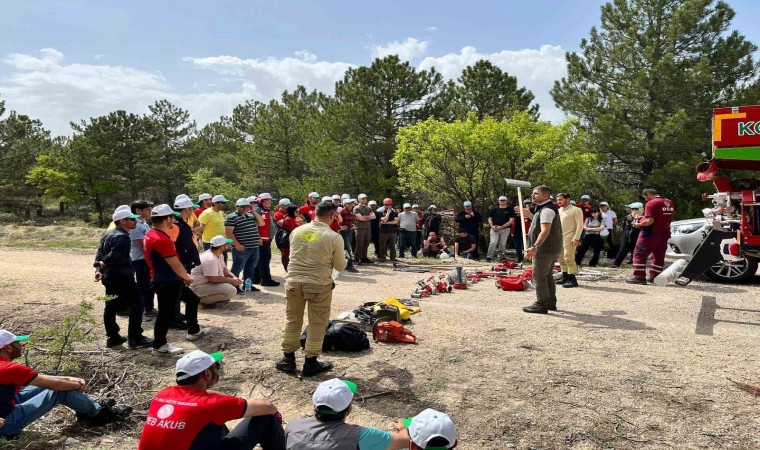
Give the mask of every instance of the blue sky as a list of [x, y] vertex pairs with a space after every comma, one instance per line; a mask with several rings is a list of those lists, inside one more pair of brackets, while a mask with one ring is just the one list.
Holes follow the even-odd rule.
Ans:
[[[436, 67], [447, 76], [456, 77], [465, 66], [486, 57], [515, 76], [536, 95], [544, 118], [555, 121], [563, 119], [548, 95], [551, 83], [565, 74], [564, 52], [576, 50], [580, 41], [598, 21], [601, 0], [519, 0], [466, 2], [442, 1], [226, 1], [62, 0], [43, 2], [4, 0], [0, 6], [0, 26], [4, 37], [0, 42], [0, 97], [6, 100], [8, 107], [39, 118], [57, 134], [70, 134], [69, 122], [103, 114], [119, 108], [142, 114], [154, 100], [166, 98], [189, 110], [200, 124], [212, 121], [247, 99], [267, 100], [299, 84], [329, 92], [348, 66], [367, 64], [374, 57], [396, 52], [419, 68]], [[743, 0], [729, 2], [738, 13], [733, 26], [759, 44], [760, 33], [752, 21], [760, 16], [760, 2]]]

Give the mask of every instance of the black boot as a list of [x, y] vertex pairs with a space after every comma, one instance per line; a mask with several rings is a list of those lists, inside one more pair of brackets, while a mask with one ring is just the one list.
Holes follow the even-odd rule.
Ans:
[[539, 314], [547, 314], [548, 312], [548, 308], [537, 303], [533, 303], [535, 304], [525, 307], [522, 308], [524, 312], [528, 313]]
[[307, 377], [331, 370], [334, 364], [326, 361], [318, 361], [317, 357], [306, 357], [304, 365], [302, 371], [302, 376]]
[[568, 280], [561, 286], [564, 288], [573, 288], [578, 287], [578, 284], [576, 276], [572, 274], [568, 274]]
[[295, 355], [294, 351], [289, 353], [284, 353], [284, 356], [276, 364], [276, 369], [286, 372], [292, 372], [296, 370], [296, 364]]
[[556, 284], [564, 285], [569, 279], [568, 277], [568, 273], [566, 272], [562, 272], [562, 277], [558, 280], [557, 280]]

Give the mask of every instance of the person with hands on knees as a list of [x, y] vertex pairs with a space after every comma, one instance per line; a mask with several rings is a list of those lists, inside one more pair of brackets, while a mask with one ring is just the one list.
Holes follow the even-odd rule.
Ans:
[[151, 273], [152, 286], [158, 300], [159, 312], [155, 322], [154, 331], [153, 354], [168, 356], [173, 356], [183, 353], [184, 349], [169, 345], [167, 341], [167, 332], [174, 318], [177, 302], [183, 297], [186, 304], [185, 314], [188, 325], [187, 340], [195, 340], [209, 333], [210, 329], [200, 327], [197, 320], [198, 303], [188, 301], [189, 296], [183, 296], [183, 290], [192, 283], [192, 279], [179, 259], [174, 244], [167, 233], [170, 227], [174, 226], [174, 216], [180, 214], [175, 212], [166, 204], [161, 204], [152, 209], [151, 215], [153, 227], [144, 238], [144, 250]]
[[[176, 386], [170, 386], [158, 392], [151, 402], [137, 450], [251, 450], [258, 444], [264, 450], [285, 450], [285, 437], [282, 425], [282, 417], [273, 403], [267, 400], [248, 400], [210, 390], [219, 380], [223, 355], [219, 353], [208, 354], [198, 349], [178, 359], [175, 368]], [[242, 419], [235, 428], [228, 432], [225, 422]]]
[[238, 286], [242, 283], [241, 279], [232, 274], [225, 264], [221, 255], [229, 248], [233, 241], [222, 235], [211, 238], [211, 247], [200, 255], [200, 265], [193, 268], [191, 272], [192, 282], [190, 287], [200, 299], [201, 304], [208, 305], [229, 301], [236, 294]]
[[312, 397], [315, 415], [309, 418], [295, 420], [288, 423], [286, 431], [287, 450], [371, 450], [404, 449], [409, 448], [410, 442], [409, 435], [402, 424], [395, 425], [396, 431], [392, 432], [346, 423], [346, 418], [351, 414], [353, 397], [357, 390], [357, 385], [351, 381], [334, 378], [319, 384]]
[[116, 406], [113, 398], [97, 402], [84, 393], [87, 387], [84, 379], [65, 376], [53, 376], [41, 374], [24, 365], [13, 361], [22, 356], [23, 342], [29, 339], [28, 335], [18, 336], [6, 330], [0, 330], [0, 418], [0, 438], [12, 439], [18, 436], [24, 428], [40, 418], [58, 404], [64, 405], [76, 412], [78, 422], [87, 426], [101, 426], [127, 417], [133, 410], [128, 406]]

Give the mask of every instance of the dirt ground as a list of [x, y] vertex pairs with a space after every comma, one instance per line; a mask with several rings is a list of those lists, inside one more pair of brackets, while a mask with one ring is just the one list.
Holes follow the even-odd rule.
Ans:
[[[418, 345], [373, 344], [369, 351], [358, 354], [337, 353], [324, 355], [337, 366], [333, 373], [305, 380], [275, 371], [273, 364], [279, 353], [279, 335], [284, 316], [284, 287], [268, 288], [261, 294], [237, 298], [227, 305], [200, 311], [200, 324], [214, 328], [212, 336], [190, 344], [178, 330], [170, 333], [170, 341], [187, 349], [223, 350], [226, 356], [220, 390], [246, 397], [265, 397], [275, 402], [287, 422], [311, 413], [311, 393], [320, 381], [338, 375], [358, 383], [362, 395], [390, 392], [364, 401], [357, 399], [350, 422], [386, 429], [393, 422], [430, 407], [450, 413], [460, 430], [460, 449], [541, 449], [760, 448], [758, 398], [740, 389], [734, 382], [760, 385], [760, 360], [754, 348], [760, 336], [760, 286], [730, 286], [697, 282], [686, 288], [625, 285], [629, 271], [602, 269], [610, 276], [603, 281], [581, 282], [580, 289], [559, 289], [559, 312], [547, 316], [523, 314], [521, 307], [534, 301], [534, 291], [502, 293], [488, 280], [469, 289], [421, 300], [423, 311], [415, 316], [411, 327], [420, 339]], [[31, 332], [74, 309], [79, 302], [103, 294], [102, 286], [92, 281], [92, 251], [0, 248], [0, 301], [5, 312], [13, 311], [15, 321]], [[366, 301], [380, 300], [388, 296], [407, 297], [422, 274], [399, 272], [377, 264], [340, 277], [333, 298], [333, 316]], [[127, 429], [86, 434], [72, 425], [72, 415], [61, 411], [43, 426], [80, 441], [64, 448], [136, 449], [141, 416]], [[151, 356], [147, 350], [123, 350], [115, 350], [156, 377], [148, 391], [171, 383], [174, 360]], [[275, 256], [272, 271], [281, 281], [283, 272]], [[96, 328], [98, 347], [104, 344], [102, 328]], [[147, 404], [143, 401], [135, 410], [145, 411]], [[44, 448], [59, 447], [60, 439]]]

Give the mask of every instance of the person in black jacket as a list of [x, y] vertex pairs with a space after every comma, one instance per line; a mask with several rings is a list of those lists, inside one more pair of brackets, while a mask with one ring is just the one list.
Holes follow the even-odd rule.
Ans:
[[428, 237], [432, 231], [437, 235], [440, 235], [441, 218], [440, 214], [438, 214], [436, 205], [431, 205], [428, 207], [428, 211], [423, 217], [423, 232], [424, 236]]
[[[153, 341], [143, 336], [143, 330], [141, 326], [143, 306], [130, 256], [131, 248], [131, 240], [128, 232], [136, 227], [136, 220], [139, 216], [132, 213], [129, 207], [124, 208], [120, 207], [111, 215], [116, 228], [103, 236], [96, 254], [94, 265], [96, 269], [95, 276], [95, 281], [101, 281], [105, 287], [106, 295], [113, 298], [105, 302], [103, 321], [107, 336], [106, 347], [110, 348], [121, 345], [129, 341], [129, 348], [140, 348], [150, 346]], [[119, 326], [116, 321], [116, 312], [128, 308], [129, 310], [128, 338], [121, 336]]]
[[[181, 215], [176, 217], [174, 226], [180, 228], [175, 243], [175, 247], [179, 260], [189, 275], [193, 268], [200, 265], [200, 257], [192, 229], [187, 222], [193, 214], [193, 202], [186, 196], [180, 195], [175, 199], [174, 210]], [[180, 301], [185, 303], [185, 310], [192, 309], [193, 314], [197, 315], [197, 310], [200, 304], [200, 298], [186, 284], [182, 290]], [[180, 302], [177, 302], [175, 320], [171, 328], [186, 329], [187, 325], [185, 315], [180, 314]]]
[[479, 259], [480, 230], [482, 226], [483, 220], [482, 215], [473, 209], [472, 203], [468, 201], [463, 202], [464, 210], [458, 213], [455, 219], [460, 229], [466, 230], [468, 234], [475, 237], [477, 244], [472, 256], [475, 260]]
[[370, 219], [370, 224], [371, 238], [374, 248], [374, 253], [376, 257], [379, 257], [379, 232], [380, 216], [377, 215], [375, 211], [377, 210], [377, 202], [373, 200], [368, 203], [369, 208], [376, 215], [375, 219]]
[[641, 230], [640, 228], [633, 227], [633, 223], [640, 217], [643, 208], [643, 204], [638, 202], [627, 205], [628, 213], [621, 222], [623, 237], [623, 241], [613, 264], [614, 267], [620, 268], [624, 260], [629, 253], [631, 254], [631, 259], [628, 264], [632, 264], [632, 255], [635, 248], [637, 240]]

